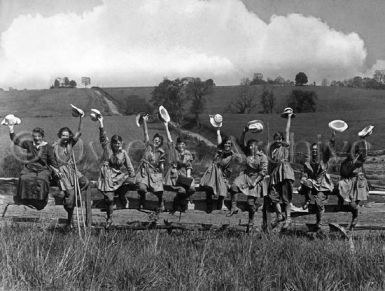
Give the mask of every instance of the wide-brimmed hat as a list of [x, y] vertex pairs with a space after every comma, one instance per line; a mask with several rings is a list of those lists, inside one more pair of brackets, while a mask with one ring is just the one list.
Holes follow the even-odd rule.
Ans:
[[102, 115], [100, 111], [96, 109], [91, 109], [90, 117], [92, 121], [97, 121]]
[[141, 112], [137, 114], [136, 117], [136, 124], [139, 128], [143, 122], [143, 117], [147, 115], [146, 113], [142, 112]]
[[166, 122], [170, 122], [171, 119], [169, 115], [167, 110], [162, 106], [163, 105], [159, 106], [159, 109], [158, 114], [161, 121]]
[[72, 116], [75, 117], [80, 117], [78, 116], [84, 117], [84, 111], [81, 109], [77, 107], [72, 104], [69, 105], [72, 107]]
[[213, 127], [222, 127], [222, 123], [223, 119], [222, 115], [218, 114], [214, 114], [216, 115], [209, 115], [210, 119], [210, 122]]
[[329, 121], [328, 127], [329, 125], [329, 128], [335, 131], [339, 132], [343, 132], [348, 128], [348, 124], [345, 121], [341, 120], [334, 120], [330, 122]]
[[295, 114], [292, 108], [290, 107], [286, 107], [281, 114], [281, 117], [286, 118], [288, 118], [288, 116], [290, 113], [291, 115], [292, 113], [291, 118], [295, 118]]
[[21, 123], [21, 119], [17, 117], [16, 118], [13, 114], [9, 114], [2, 120], [1, 124], [4, 125], [17, 125]]
[[247, 126], [250, 131], [254, 133], [262, 132], [264, 128], [263, 122], [260, 120], [253, 120], [248, 122]]
[[359, 132], [358, 131], [358, 135], [359, 137], [363, 137], [370, 136], [371, 135], [374, 128], [374, 126], [372, 125], [368, 125], [370, 126], [367, 126], [362, 130]]

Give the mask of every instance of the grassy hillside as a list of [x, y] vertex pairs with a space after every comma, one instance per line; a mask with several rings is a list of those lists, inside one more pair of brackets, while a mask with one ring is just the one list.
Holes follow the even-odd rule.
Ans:
[[[318, 96], [317, 108], [317, 112], [359, 111], [365, 109], [372, 109], [376, 110], [385, 108], [385, 90], [374, 90], [332, 87], [307, 86], [303, 87], [287, 86], [271, 86], [266, 88], [272, 89], [276, 100], [275, 110], [279, 113], [286, 105], [286, 99], [293, 89], [306, 90], [311, 90], [316, 92]], [[207, 101], [205, 112], [210, 113], [218, 113], [223, 112], [227, 105], [239, 95], [240, 90], [240, 86], [216, 86], [212, 95], [206, 97]], [[124, 100], [128, 99], [133, 95], [141, 97], [148, 101], [151, 99], [151, 93], [154, 87], [129, 87], [125, 88], [102, 88], [117, 100]], [[258, 85], [251, 88], [259, 102], [264, 86]], [[259, 112], [261, 109], [260, 107], [255, 110], [255, 113]]]
[[107, 114], [111, 114], [105, 100], [92, 89], [48, 89], [46, 90], [24, 90], [7, 92], [9, 91], [0, 91], [0, 99], [2, 106], [0, 109], [0, 116], [12, 113], [22, 118], [25, 117], [47, 117], [70, 116], [71, 112], [69, 104], [73, 104], [85, 110], [88, 110], [92, 108], [96, 108]]

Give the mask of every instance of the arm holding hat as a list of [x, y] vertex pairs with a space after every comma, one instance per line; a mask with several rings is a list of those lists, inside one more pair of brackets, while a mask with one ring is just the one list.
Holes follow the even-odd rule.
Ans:
[[246, 126], [245, 126], [242, 133], [238, 143], [243, 151], [245, 152], [245, 150], [247, 146], [245, 142], [245, 140], [246, 132], [248, 131], [248, 127]]
[[82, 121], [83, 116], [81, 115], [80, 114], [79, 119], [78, 129], [77, 131], [74, 135], [73, 139], [76, 143], [77, 142], [81, 135]]
[[135, 177], [135, 171], [128, 154], [124, 149], [123, 153], [124, 151], [125, 161], [125, 166], [128, 172], [130, 178]]
[[173, 142], [168, 126], [168, 122], [164, 122], [166, 132], [168, 141], [170, 142], [168, 143], [172, 143]]
[[144, 136], [145, 140], [143, 141], [147, 144], [148, 143], [150, 139], [149, 138], [147, 123], [148, 119], [148, 118], [147, 114], [146, 116], [143, 116], [143, 124]]
[[289, 113], [287, 117], [287, 123], [285, 132], [286, 136], [286, 143], [289, 144], [290, 144], [290, 132], [291, 122], [292, 114], [294, 113]]
[[217, 129], [217, 145], [221, 145], [222, 143], [222, 138], [219, 126]]
[[11, 141], [16, 145], [22, 148], [26, 149], [29, 147], [26, 144], [27, 141], [20, 141], [20, 139], [16, 137], [14, 130], [14, 126], [15, 125], [12, 124], [8, 125], [10, 137]]
[[109, 142], [109, 141], [106, 134], [103, 123], [103, 118], [101, 115], [98, 119], [99, 123], [99, 139], [103, 149], [106, 149]]

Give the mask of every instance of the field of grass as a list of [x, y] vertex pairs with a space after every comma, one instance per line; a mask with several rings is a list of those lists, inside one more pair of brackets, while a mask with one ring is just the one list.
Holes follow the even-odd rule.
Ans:
[[298, 236], [272, 236], [203, 232], [176, 232], [172, 234], [155, 231], [134, 232], [126, 231], [113, 231], [90, 235], [84, 241], [80, 241], [76, 232], [68, 234], [48, 226], [7, 224], [0, 231], [0, 285], [2, 289], [23, 290], [38, 289], [42, 290], [75, 289], [98, 290], [102, 289], [117, 290], [137, 289], [162, 290], [379, 290], [384, 288], [385, 254], [383, 246], [383, 238], [378, 233], [354, 238], [354, 252], [351, 251], [347, 241], [328, 238], [309, 238]]
[[106, 114], [111, 114], [104, 99], [93, 90], [91, 89], [48, 89], [46, 90], [32, 90], [6, 91], [0, 92], [0, 100], [2, 104], [0, 111], [1, 118], [7, 114], [12, 113], [19, 117], [48, 117], [69, 116], [71, 115], [70, 104], [73, 104], [87, 111], [94, 107]]

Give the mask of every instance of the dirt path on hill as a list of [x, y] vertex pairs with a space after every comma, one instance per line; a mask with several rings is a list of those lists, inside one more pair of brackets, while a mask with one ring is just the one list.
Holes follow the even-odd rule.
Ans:
[[216, 145], [206, 138], [201, 135], [197, 133], [182, 129], [178, 128], [175, 124], [176, 123], [171, 122], [170, 123], [174, 128], [182, 133], [195, 138], [200, 141], [204, 142], [207, 146], [212, 147], [216, 147]]
[[121, 116], [122, 115], [119, 111], [116, 105], [103, 94], [102, 91], [95, 89], [94, 88], [94, 92], [98, 95], [103, 98], [109, 108], [109, 109], [113, 115], [117, 115]]

